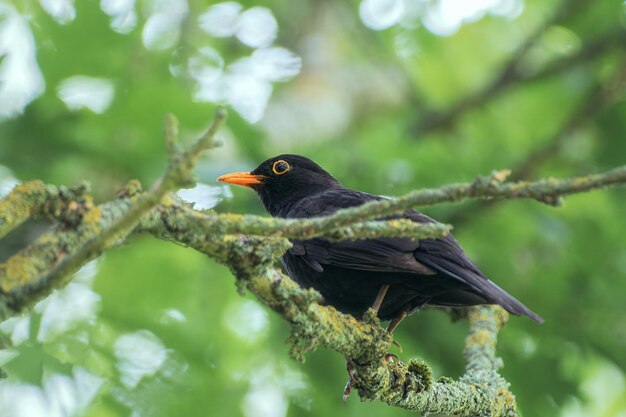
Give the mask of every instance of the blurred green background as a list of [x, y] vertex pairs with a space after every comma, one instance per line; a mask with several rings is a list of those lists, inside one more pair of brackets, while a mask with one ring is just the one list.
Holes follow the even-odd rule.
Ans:
[[[230, 171], [251, 169], [267, 157], [286, 152], [308, 155], [348, 186], [377, 194], [398, 195], [414, 189], [467, 181], [496, 169], [513, 168], [513, 178], [529, 179], [599, 172], [626, 162], [626, 61], [623, 0], [370, 0], [339, 2], [319, 0], [215, 3], [197, 0], [0, 0], [0, 193], [6, 193], [16, 182], [38, 178], [50, 183], [72, 185], [88, 179], [98, 202], [107, 201], [132, 177], [148, 185], [160, 175], [166, 162], [161, 130], [163, 113], [172, 111], [180, 118], [182, 138], [193, 141], [209, 124], [217, 102], [228, 105], [230, 114], [223, 147], [206, 155], [197, 168], [202, 185], [180, 195], [219, 212], [263, 213], [253, 192], [218, 185], [213, 178]], [[238, 296], [230, 272], [202, 254], [147, 236], [136, 236], [82, 269], [68, 287], [39, 304], [32, 313], [0, 324], [15, 346], [0, 353], [0, 364], [10, 377], [0, 382], [0, 417], [224, 416], [267, 417], [300, 416], [402, 416], [409, 412], [351, 398], [346, 406], [340, 399], [346, 375], [343, 357], [323, 349], [308, 356], [305, 365], [288, 359], [288, 325], [249, 296]], [[430, 216], [454, 224], [457, 239], [486, 274], [546, 319], [545, 325], [514, 317], [501, 335], [498, 350], [504, 361], [503, 371], [525, 416], [626, 416], [626, 294], [625, 192], [623, 188], [571, 196], [558, 210], [530, 201], [442, 205], [425, 209]], [[395, 334], [405, 350], [401, 358], [421, 357], [440, 375], [456, 377], [463, 373], [462, 352], [466, 323], [452, 323], [445, 313], [427, 309], [407, 319]], [[0, 259], [4, 259], [47, 227], [37, 222], [21, 228], [0, 243]]]

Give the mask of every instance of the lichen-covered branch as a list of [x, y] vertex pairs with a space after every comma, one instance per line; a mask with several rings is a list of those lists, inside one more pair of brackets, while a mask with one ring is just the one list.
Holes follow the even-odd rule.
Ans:
[[68, 228], [61, 224], [57, 225], [53, 230], [41, 236], [34, 242], [11, 257], [5, 262], [0, 265], [0, 320], [18, 314], [48, 294], [53, 288], [63, 286], [70, 278], [71, 269], [66, 266], [59, 269], [59, 265], [69, 265], [63, 261], [70, 258], [72, 268], [77, 268], [92, 259], [94, 255], [84, 252], [83, 247], [121, 218], [129, 209], [134, 202], [130, 200], [107, 203], [97, 207], [92, 204], [77, 205], [76, 213], [80, 220], [73, 226]]
[[274, 267], [276, 261], [291, 245], [289, 239], [308, 239], [321, 236], [332, 240], [359, 239], [390, 236], [420, 239], [441, 237], [448, 233], [450, 226], [441, 224], [416, 224], [406, 220], [377, 220], [416, 206], [478, 198], [534, 199], [555, 206], [562, 196], [626, 182], [626, 167], [588, 176], [532, 182], [505, 182], [508, 171], [493, 172], [490, 176], [477, 178], [474, 182], [412, 192], [398, 198], [373, 202], [357, 207], [341, 210], [331, 216], [309, 219], [279, 219], [195, 211], [169, 193], [175, 190], [193, 184], [193, 167], [200, 152], [215, 145], [214, 137], [225, 115], [219, 111], [214, 123], [205, 136], [187, 150], [182, 150], [176, 139], [177, 124], [173, 116], [167, 119], [165, 136], [170, 162], [163, 176], [149, 191], [142, 192], [139, 182], [132, 182], [112, 201], [96, 206], [81, 187], [70, 191], [34, 182], [19, 186], [0, 202], [0, 232], [5, 234], [18, 224], [33, 216], [50, 215], [58, 221], [58, 225], [0, 265], [0, 320], [17, 314], [71, 279], [72, 272], [107, 249], [122, 243], [130, 233], [150, 233], [157, 237], [191, 247], [228, 266], [236, 277], [239, 289], [252, 291], [259, 300], [282, 316], [291, 326], [292, 355], [299, 359], [319, 345], [332, 349], [351, 359], [355, 370], [355, 386], [363, 399], [374, 400], [423, 413], [438, 413], [465, 416], [515, 416], [515, 402], [506, 382], [497, 372], [500, 362], [495, 355], [496, 336], [507, 315], [498, 307], [482, 307], [469, 312], [470, 330], [466, 345], [467, 371], [458, 381], [445, 378], [434, 381], [429, 366], [420, 362], [389, 362], [384, 359], [392, 340], [371, 311], [361, 321], [323, 304], [319, 293], [302, 288]]
[[351, 316], [340, 313], [332, 307], [317, 304], [322, 299], [315, 291], [303, 289], [289, 278], [272, 267], [274, 259], [288, 247], [281, 238], [270, 241], [231, 235], [223, 240], [226, 250], [216, 250], [214, 245], [188, 237], [183, 231], [169, 233], [164, 231], [161, 237], [181, 242], [209, 255], [230, 267], [241, 286], [254, 293], [260, 301], [281, 315], [291, 326], [292, 355], [297, 359], [303, 359], [303, 354], [321, 345], [351, 358], [356, 370], [356, 386], [362, 399], [381, 401], [391, 405], [424, 413], [437, 413], [464, 416], [514, 416], [515, 401], [506, 381], [496, 373], [500, 362], [495, 356], [495, 346], [497, 333], [508, 314], [498, 307], [484, 307], [473, 310], [469, 315], [471, 326], [466, 346], [467, 372], [459, 382], [445, 378], [433, 381], [432, 371], [425, 363], [412, 360], [407, 363], [385, 361], [391, 342], [390, 335], [382, 328], [371, 310], [361, 322]]
[[452, 226], [440, 223], [420, 224], [407, 220], [372, 221], [360, 222], [354, 219], [349, 223], [337, 226], [326, 217], [303, 219], [283, 219], [249, 215], [202, 213], [172, 201], [171, 204], [163, 205], [158, 213], [154, 213], [146, 218], [142, 227], [149, 230], [163, 221], [174, 228], [191, 229], [203, 232], [208, 235], [223, 234], [243, 234], [252, 236], [279, 237], [293, 239], [309, 239], [322, 236], [334, 241], [357, 239], [368, 239], [382, 237], [396, 237], [422, 239], [443, 237], [451, 230]]
[[484, 306], [469, 309], [470, 330], [466, 342], [465, 354], [467, 362], [466, 372], [457, 382], [449, 378], [432, 379], [432, 372], [425, 363], [410, 361], [406, 364], [401, 363], [385, 364], [373, 370], [371, 364], [356, 365], [360, 376], [358, 388], [361, 398], [380, 401], [424, 414], [439, 414], [461, 416], [515, 416], [516, 403], [513, 395], [508, 389], [509, 385], [496, 371], [501, 365], [501, 361], [495, 354], [497, 334], [509, 315], [498, 306]]
[[71, 211], [73, 207], [68, 207], [69, 202], [80, 200], [88, 190], [88, 186], [84, 184], [72, 188], [61, 186], [47, 185], [38, 180], [34, 180], [18, 185], [6, 196], [0, 200], [0, 238], [5, 237], [8, 233], [33, 216], [40, 215], [49, 215], [57, 217], [67, 210]]

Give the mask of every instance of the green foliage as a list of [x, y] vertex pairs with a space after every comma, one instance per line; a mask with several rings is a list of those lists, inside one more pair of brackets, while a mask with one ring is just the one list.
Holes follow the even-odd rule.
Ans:
[[[286, 83], [276, 83], [264, 118], [253, 124], [231, 110], [224, 145], [199, 164], [200, 181], [213, 185], [214, 178], [227, 171], [251, 169], [264, 158], [289, 151], [310, 156], [350, 187], [385, 195], [398, 195], [414, 189], [468, 181], [497, 169], [526, 167], [526, 179], [600, 172], [626, 161], [625, 122], [623, 33], [594, 45], [624, 25], [623, 1], [574, 2], [551, 23], [557, 1], [527, 0], [518, 14], [489, 14], [464, 24], [456, 33], [442, 38], [421, 24], [422, 14], [380, 32], [367, 28], [358, 17], [360, 2], [273, 2], [264, 3], [275, 15], [279, 29], [276, 44], [290, 49], [303, 57], [301, 74]], [[289, 360], [286, 324], [248, 297], [239, 297], [230, 272], [194, 251], [147, 237], [135, 238], [78, 274], [77, 281], [31, 314], [0, 326], [13, 337], [15, 347], [0, 360], [11, 381], [44, 387], [52, 398], [58, 375], [73, 377], [75, 399], [85, 395], [84, 414], [91, 417], [142, 416], [326, 416], [331, 415], [386, 416], [409, 415], [405, 411], [352, 398], [347, 408], [340, 399], [346, 376], [343, 358], [326, 350], [307, 355], [304, 365]], [[445, 205], [427, 209], [428, 214], [455, 225], [454, 234], [485, 273], [547, 320], [542, 326], [514, 316], [499, 337], [498, 351], [505, 363], [504, 373], [523, 415], [572, 415], [617, 416], [626, 412], [626, 307], [626, 250], [623, 219], [626, 196], [622, 188], [567, 197], [565, 207], [553, 208], [529, 201]], [[164, 50], [147, 50], [141, 36], [152, 1], [137, 1], [137, 27], [125, 34], [115, 32], [97, 1], [75, 1], [76, 19], [61, 25], [35, 1], [0, 1], [0, 25], [7, 20], [6, 6], [26, 16], [35, 41], [36, 57], [46, 85], [45, 91], [22, 111], [0, 122], [0, 162], [22, 181], [35, 178], [69, 186], [88, 179], [98, 200], [110, 199], [132, 177], [148, 185], [161, 174], [167, 159], [161, 135], [163, 113], [172, 112], [180, 117], [183, 140], [195, 139], [210, 123], [214, 104], [194, 101], [195, 82], [189, 75], [174, 77], [170, 70], [210, 45], [228, 64], [255, 51], [234, 38], [213, 38], [200, 29], [197, 18], [210, 4], [191, 0], [179, 42]], [[465, 322], [452, 323], [444, 313], [428, 309], [406, 320], [395, 335], [406, 351], [398, 355], [404, 360], [416, 357], [429, 363], [436, 375], [460, 376]], [[88, 109], [70, 110], [59, 98], [58, 89], [63, 80], [78, 74], [111, 80], [115, 94], [109, 107], [99, 115]], [[261, 213], [260, 205], [250, 190], [232, 189], [233, 198], [219, 203], [220, 212]], [[469, 98], [469, 105], [441, 129], [427, 129], [427, 122]], [[510, 61], [518, 59], [518, 78], [491, 91], [485, 91]], [[27, 225], [8, 236], [22, 245], [42, 230], [41, 225]], [[132, 363], [132, 353], [141, 347], [151, 363]], [[50, 318], [60, 314], [68, 319], [60, 328], [50, 327]], [[534, 40], [520, 59], [517, 52], [530, 36]], [[131, 375], [143, 366], [144, 373], [134, 386]], [[4, 240], [0, 245], [3, 259], [11, 249]], [[11, 400], [3, 390], [0, 411]], [[0, 173], [0, 187], [10, 176]], [[0, 67], [8, 60], [0, 50]]]

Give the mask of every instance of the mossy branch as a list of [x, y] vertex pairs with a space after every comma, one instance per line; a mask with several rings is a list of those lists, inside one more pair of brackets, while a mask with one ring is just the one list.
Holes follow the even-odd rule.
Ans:
[[149, 231], [159, 227], [163, 220], [170, 228], [195, 230], [206, 235], [244, 234], [251, 236], [277, 237], [292, 239], [309, 239], [322, 236], [332, 241], [363, 239], [383, 237], [395, 237], [421, 239], [431, 239], [445, 236], [453, 228], [449, 225], [438, 223], [420, 224], [407, 220], [370, 221], [360, 222], [353, 219], [351, 223], [337, 225], [332, 221], [332, 216], [307, 219], [284, 219], [250, 215], [203, 213], [172, 201], [172, 204], [162, 206], [160, 210], [147, 217], [141, 227]]
[[4, 237], [11, 231], [33, 216], [53, 216], [58, 218], [63, 214], [67, 214], [77, 207], [77, 202], [83, 198], [88, 190], [87, 184], [81, 184], [75, 187], [70, 187], [47, 185], [37, 179], [17, 185], [7, 196], [0, 200], [0, 238]]
[[107, 249], [121, 243], [131, 233], [144, 232], [197, 249], [229, 267], [236, 277], [240, 289], [247, 289], [286, 320], [292, 327], [293, 356], [300, 359], [321, 344], [352, 359], [356, 373], [355, 386], [363, 399], [383, 401], [388, 404], [425, 413], [440, 413], [464, 416], [515, 416], [515, 402], [506, 382], [497, 372], [500, 362], [495, 355], [496, 334], [506, 320], [506, 313], [496, 307], [473, 308], [469, 313], [470, 331], [466, 345], [467, 371], [457, 382], [446, 378], [433, 382], [431, 369], [422, 362], [387, 362], [384, 358], [392, 341], [371, 311], [360, 321], [321, 304], [318, 292], [303, 289], [272, 266], [291, 245], [289, 239], [306, 239], [323, 237], [333, 240], [358, 239], [390, 236], [420, 239], [440, 237], [448, 233], [450, 226], [439, 224], [418, 225], [404, 220], [374, 221], [415, 206], [434, 204], [472, 198], [534, 199], [552, 205], [560, 203], [562, 196], [626, 182], [626, 166], [600, 174], [562, 179], [548, 179], [535, 182], [505, 182], [508, 171], [498, 171], [469, 183], [416, 191], [394, 199], [378, 201], [340, 211], [330, 216], [310, 219], [294, 220], [197, 212], [168, 194], [172, 191], [193, 184], [193, 167], [201, 151], [215, 145], [214, 137], [226, 115], [218, 111], [215, 121], [205, 136], [187, 150], [182, 150], [177, 141], [177, 121], [171, 116], [167, 117], [165, 134], [169, 163], [164, 175], [148, 192], [142, 192], [139, 182], [132, 182], [112, 201], [95, 207], [83, 187], [71, 190], [32, 182], [19, 186], [0, 202], [0, 233], [5, 234], [31, 216], [50, 215], [59, 221], [57, 227], [14, 255], [0, 266], [0, 320], [19, 313], [54, 289], [68, 282], [72, 272]]

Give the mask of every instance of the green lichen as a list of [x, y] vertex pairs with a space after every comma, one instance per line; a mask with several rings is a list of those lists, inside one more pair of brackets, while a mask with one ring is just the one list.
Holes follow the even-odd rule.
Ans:
[[0, 288], [3, 293], [8, 293], [17, 287], [22, 286], [30, 281], [33, 277], [39, 275], [41, 264], [37, 258], [33, 259], [22, 255], [15, 255], [8, 260], [3, 264], [0, 265], [0, 274], [3, 278], [0, 284]]
[[302, 334], [296, 331], [292, 331], [292, 332], [286, 341], [291, 344], [289, 352], [290, 357], [296, 361], [301, 363], [305, 363], [306, 353], [314, 352], [319, 344], [319, 340], [314, 337], [309, 336], [311, 335]]
[[0, 200], [0, 239], [14, 228], [29, 218], [37, 207], [41, 206], [47, 197], [44, 183], [40, 181], [36, 180], [17, 185], [13, 189], [7, 196]]
[[101, 217], [102, 213], [100, 208], [96, 207], [86, 213], [83, 218], [83, 225], [84, 227], [93, 229], [95, 231], [99, 231], [101, 226], [100, 227]]
[[431, 368], [424, 362], [411, 359], [408, 364], [408, 372], [412, 377], [411, 387], [415, 392], [419, 392], [428, 390], [432, 387], [433, 379], [433, 373]]
[[132, 179], [122, 189], [117, 192], [116, 197], [119, 198], [123, 198], [134, 197], [141, 194], [143, 190], [143, 187], [140, 181], [136, 179]]
[[495, 347], [495, 341], [490, 331], [485, 329], [480, 329], [474, 332], [473, 332], [467, 337], [466, 344], [466, 349], [473, 349], [479, 347], [488, 346]]
[[511, 417], [517, 416], [516, 410], [517, 406], [515, 397], [507, 388], [502, 388], [497, 391], [496, 396], [496, 403], [494, 407], [493, 414], [495, 416], [506, 416], [504, 417], [513, 416]]

